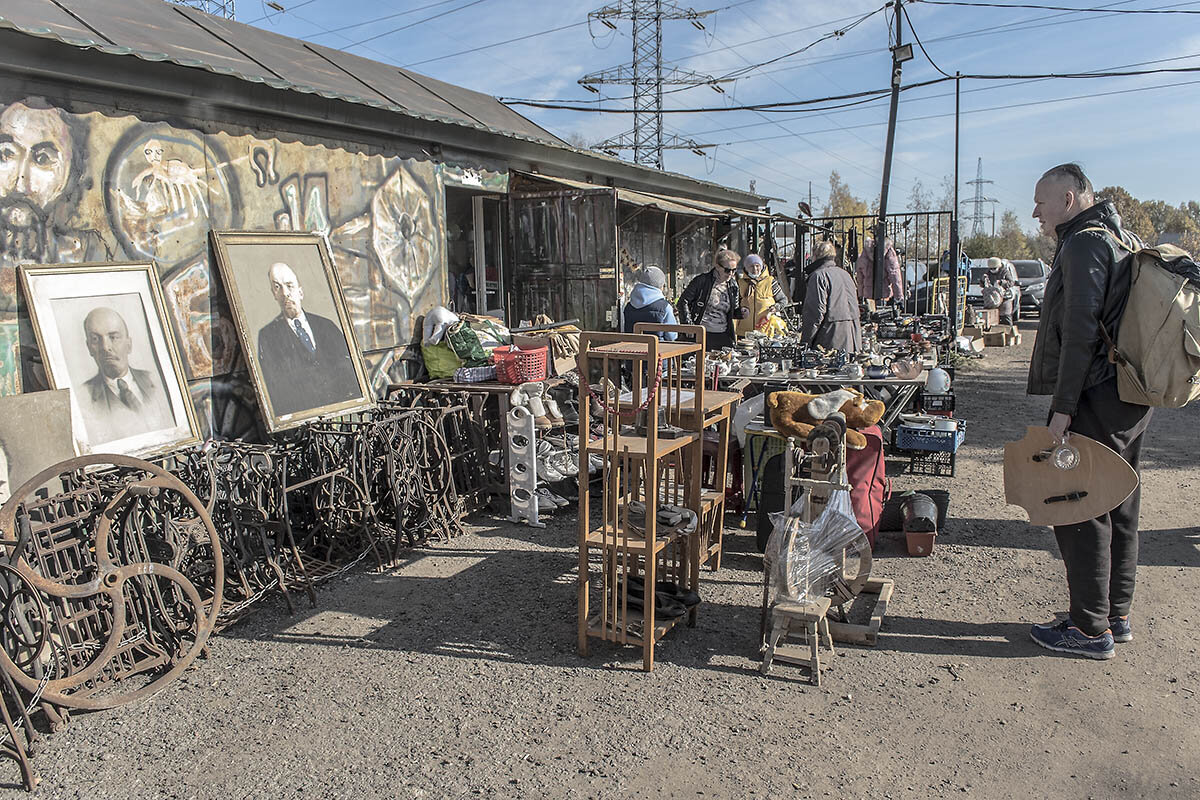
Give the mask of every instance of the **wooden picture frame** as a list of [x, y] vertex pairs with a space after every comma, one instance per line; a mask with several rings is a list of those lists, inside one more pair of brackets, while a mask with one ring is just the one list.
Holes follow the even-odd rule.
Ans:
[[266, 427], [272, 433], [292, 428], [322, 417], [342, 415], [375, 407], [375, 400], [327, 242], [323, 235], [302, 232], [212, 231], [212, 237], [218, 265]]
[[81, 454], [102, 453], [150, 458], [200, 442], [199, 429], [189, 392], [178, 346], [168, 318], [157, 270], [152, 262], [129, 263], [90, 263], [74, 265], [21, 265], [20, 276], [50, 389], [70, 389], [76, 446]]

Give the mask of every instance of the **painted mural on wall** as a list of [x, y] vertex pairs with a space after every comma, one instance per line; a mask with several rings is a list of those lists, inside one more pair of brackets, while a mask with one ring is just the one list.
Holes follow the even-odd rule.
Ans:
[[436, 163], [360, 153], [352, 149], [203, 130], [93, 111], [73, 114], [40, 97], [0, 96], [0, 395], [43, 387], [21, 385], [22, 364], [28, 383], [36, 383], [39, 370], [28, 328], [19, 328], [16, 264], [152, 259], [156, 264], [201, 420], [217, 435], [246, 435], [252, 430], [253, 400], [243, 390], [245, 365], [210, 250], [210, 229], [317, 231], [327, 236], [361, 349], [379, 369], [372, 382], [383, 387], [399, 356], [389, 352], [413, 341], [415, 320], [445, 296], [445, 220], [443, 178]]

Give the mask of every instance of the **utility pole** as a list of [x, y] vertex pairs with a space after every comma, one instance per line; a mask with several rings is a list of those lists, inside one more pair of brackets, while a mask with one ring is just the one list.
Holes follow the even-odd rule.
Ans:
[[[231, 19], [235, 19], [235, 0], [168, 0], [176, 4], [192, 7], [216, 16]], [[269, 3], [270, 6], [278, 11], [284, 11], [283, 7], [277, 3]]]
[[961, 73], [956, 71], [955, 82], [955, 124], [954, 147], [954, 182], [951, 232], [950, 237], [950, 255], [947, 269], [949, 281], [949, 310], [954, 336], [961, 330], [962, 321], [958, 315], [958, 278], [960, 261], [959, 200], [960, 139], [959, 134]]
[[690, 139], [663, 134], [663, 86], [709, 86], [721, 94], [725, 91], [718, 80], [711, 76], [673, 67], [664, 71], [662, 56], [662, 24], [664, 20], [687, 20], [700, 31], [704, 29], [703, 18], [716, 12], [679, 7], [674, 0], [619, 0], [589, 13], [588, 18], [616, 31], [615, 19], [628, 19], [632, 21], [633, 59], [631, 63], [585, 75], [577, 82], [587, 90], [598, 93], [597, 85], [611, 84], [631, 86], [634, 104], [633, 129], [599, 143], [593, 149], [613, 153], [623, 150], [632, 150], [634, 163], [663, 169], [663, 151], [667, 149], [687, 149], [701, 156], [705, 155], [701, 145]]
[[[884, 242], [886, 234], [886, 223], [887, 205], [894, 146], [902, 68], [902, 63], [913, 58], [912, 45], [902, 45], [902, 0], [894, 0], [889, 5], [893, 7], [895, 18], [895, 44], [891, 49], [893, 56], [892, 85], [887, 135], [879, 209], [874, 238], [874, 271], [871, 297], [878, 297], [882, 295], [885, 282], [885, 265]], [[897, 303], [903, 304], [904, 298], [894, 298]]]

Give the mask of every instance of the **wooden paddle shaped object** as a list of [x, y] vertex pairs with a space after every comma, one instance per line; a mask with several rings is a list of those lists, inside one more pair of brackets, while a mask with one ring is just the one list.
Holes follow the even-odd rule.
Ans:
[[[1117, 507], [1138, 487], [1138, 476], [1132, 467], [1117, 453], [1099, 442], [1075, 433], [1068, 433], [1067, 443], [1077, 451], [1074, 467], [1056, 466], [1054, 453], [1059, 444], [1047, 427], [1029, 426], [1025, 438], [1005, 445], [1004, 462], [1004, 480], [1006, 503], [1023, 507], [1028, 512], [1031, 524], [1053, 526], [1074, 524], [1092, 519]], [[1072, 458], [1061, 459], [1069, 463]]]

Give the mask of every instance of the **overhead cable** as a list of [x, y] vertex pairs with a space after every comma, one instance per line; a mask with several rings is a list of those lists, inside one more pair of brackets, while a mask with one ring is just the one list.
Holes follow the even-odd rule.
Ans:
[[[686, 114], [752, 110], [765, 111], [819, 111], [825, 109], [811, 109], [807, 107], [824, 103], [862, 98], [873, 98], [889, 93], [891, 89], [876, 89], [814, 99], [722, 107], [705, 107], [661, 110], [665, 114]], [[1117, 71], [1085, 73], [998, 74], [962, 74], [959, 78], [975, 80], [1088, 79], [1137, 76], [1170, 73], [1191, 73], [1200, 72], [1200, 67], [1180, 67], [1148, 70]], [[555, 103], [546, 103], [536, 100], [499, 98], [505, 105], [514, 105], [593, 113], [628, 114], [637, 113], [636, 109], [619, 109], [577, 106]], [[902, 86], [900, 91], [904, 91], [954, 80], [954, 76], [930, 79]]]
[[1140, 15], [1200, 15], [1200, 11], [1194, 10], [1162, 9], [1127, 9], [1089, 8], [1035, 4], [987, 2], [970, 2], [966, 0], [907, 0], [911, 3], [921, 3], [932, 5], [985, 8], [1024, 9], [1062, 11], [1081, 13], [1094, 13]]

